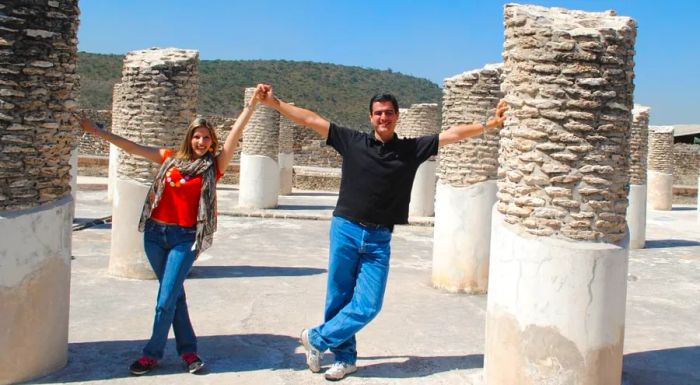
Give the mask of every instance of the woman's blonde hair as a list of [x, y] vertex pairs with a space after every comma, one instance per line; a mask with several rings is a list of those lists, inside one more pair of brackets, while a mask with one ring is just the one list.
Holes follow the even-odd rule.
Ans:
[[208, 129], [212, 142], [210, 149], [210, 151], [215, 152], [218, 148], [219, 142], [214, 128], [204, 117], [196, 117], [189, 125], [186, 135], [181, 144], [180, 148], [175, 155], [176, 158], [183, 160], [192, 160], [194, 156], [191, 141], [195, 130], [200, 127], [204, 127]]

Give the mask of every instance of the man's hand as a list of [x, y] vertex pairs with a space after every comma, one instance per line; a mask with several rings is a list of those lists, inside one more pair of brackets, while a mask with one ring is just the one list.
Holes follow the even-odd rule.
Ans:
[[81, 128], [84, 131], [91, 134], [96, 135], [100, 128], [98, 125], [94, 124], [89, 120], [84, 112], [82, 114], [72, 113], [72, 116], [78, 121]]
[[495, 111], [494, 116], [488, 120], [486, 124], [486, 128], [491, 128], [502, 127], [505, 120], [505, 112], [507, 109], [507, 105], [504, 99], [501, 99], [498, 104]]
[[276, 101], [276, 98], [273, 96], [272, 87], [270, 84], [261, 83], [256, 86], [256, 89], [254, 97], [260, 102], [266, 105], [270, 105]]

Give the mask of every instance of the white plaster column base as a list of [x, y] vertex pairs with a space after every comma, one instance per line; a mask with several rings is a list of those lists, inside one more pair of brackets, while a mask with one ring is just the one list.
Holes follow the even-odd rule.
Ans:
[[294, 157], [293, 153], [279, 153], [278, 158], [280, 174], [280, 184], [279, 195], [288, 195], [292, 193], [293, 179], [293, 175]]
[[144, 202], [149, 186], [134, 181], [117, 178], [115, 181], [112, 210], [111, 250], [108, 270], [111, 275], [128, 278], [139, 279], [156, 279], [155, 275], [145, 255], [143, 243], [143, 234], [137, 230]]
[[630, 189], [628, 197], [629, 203], [627, 210], [626, 219], [628, 225], [630, 237], [630, 242], [629, 244], [631, 249], [640, 249], [644, 248], [646, 236], [646, 215], [647, 185], [630, 185]]
[[113, 200], [115, 182], [117, 178], [118, 160], [119, 150], [117, 146], [110, 144], [109, 147], [108, 173], [107, 194], [107, 198], [109, 202]]
[[65, 366], [67, 357], [71, 267], [71, 239], [72, 233], [73, 199], [69, 196], [26, 211], [0, 212], [0, 346], [5, 353], [0, 355], [0, 384], [17, 383], [48, 374]]
[[409, 207], [409, 216], [419, 216], [428, 217], [434, 215], [435, 209], [436, 174], [437, 162], [431, 159], [424, 162], [418, 168], [413, 182]]
[[673, 174], [662, 173], [654, 171], [648, 171], [647, 176], [647, 193], [648, 207], [655, 210], [672, 210], [673, 190], [672, 192], [673, 184]]
[[241, 154], [240, 168], [239, 195], [238, 206], [244, 208], [264, 209], [267, 208], [276, 208], [278, 203], [278, 195], [280, 182], [279, 178], [280, 172], [278, 164], [275, 160], [267, 156]]
[[454, 187], [446, 184], [438, 183], [435, 204], [434, 238], [433, 249], [432, 282], [434, 287], [453, 292], [482, 293], [487, 291], [491, 232], [491, 209], [496, 201], [497, 186], [495, 181], [486, 181], [467, 187]]
[[503, 216], [494, 209], [490, 264], [486, 322], [485, 361], [485, 383], [489, 385], [565, 385], [619, 385], [621, 380], [624, 336], [628, 256], [627, 245], [617, 246], [608, 244], [578, 242], [519, 234], [503, 221]]

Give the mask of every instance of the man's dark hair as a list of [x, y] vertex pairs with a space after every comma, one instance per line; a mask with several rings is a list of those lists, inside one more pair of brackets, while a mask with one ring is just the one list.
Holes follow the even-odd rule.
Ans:
[[384, 102], [389, 101], [392, 103], [394, 110], [395, 113], [399, 113], [399, 107], [397, 99], [391, 94], [375, 94], [371, 99], [369, 104], [369, 108], [370, 114], [373, 112], [372, 107], [374, 102]]

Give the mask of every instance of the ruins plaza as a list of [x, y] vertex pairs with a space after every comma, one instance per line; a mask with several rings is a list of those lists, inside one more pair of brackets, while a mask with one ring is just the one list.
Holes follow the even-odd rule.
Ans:
[[[279, 209], [223, 211], [213, 245], [196, 263], [186, 284], [193, 323], [199, 336], [199, 349], [208, 366], [204, 375], [190, 375], [182, 369], [171, 334], [165, 358], [157, 369], [143, 377], [130, 376], [126, 368], [148, 337], [157, 287], [156, 281], [117, 278], [108, 274], [110, 224], [89, 225], [97, 219], [110, 216], [111, 206], [106, 200], [106, 178], [80, 177], [74, 228], [90, 226], [73, 232], [68, 364], [63, 368], [30, 384], [324, 384], [323, 375], [308, 372], [297, 339], [301, 328], [321, 322], [327, 264], [329, 218], [337, 193], [295, 190], [291, 196], [280, 196]], [[378, 318], [359, 334], [359, 371], [342, 382], [348, 384], [482, 384], [486, 295], [451, 294], [431, 287], [432, 226], [422, 225], [397, 226], [394, 235], [390, 277], [384, 307]], [[700, 383], [700, 330], [697, 326], [700, 312], [700, 231], [694, 206], [677, 205], [670, 211], [648, 210], [646, 248], [630, 250], [624, 349], [625, 383], [637, 385], [662, 384], [687, 385]], [[237, 199], [237, 185], [220, 185], [218, 190], [221, 206]], [[331, 355], [325, 355], [324, 366], [330, 365]], [[431, 222], [424, 217], [417, 222]]]

